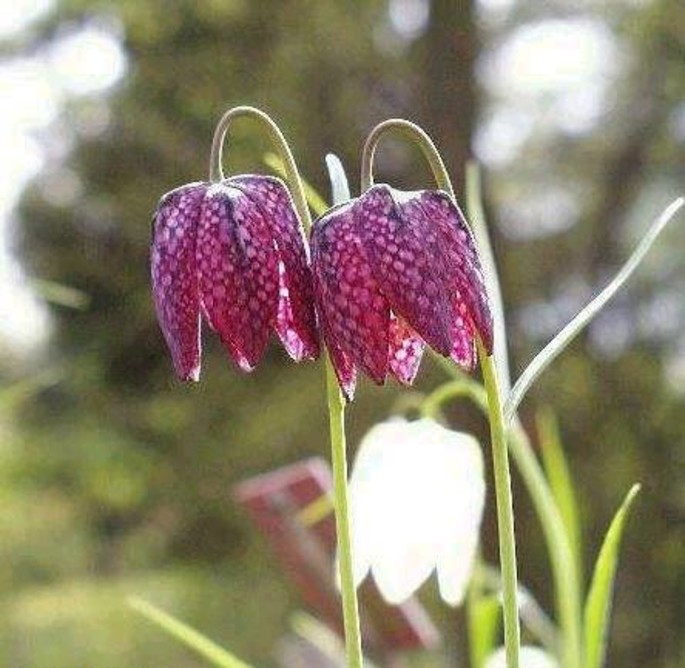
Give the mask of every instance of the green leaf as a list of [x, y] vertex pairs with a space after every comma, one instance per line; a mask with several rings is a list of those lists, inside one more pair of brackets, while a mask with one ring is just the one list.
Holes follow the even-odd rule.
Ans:
[[90, 304], [90, 295], [78, 289], [52, 281], [35, 278], [31, 280], [32, 288], [46, 301], [56, 305], [77, 310], [86, 310]]
[[252, 668], [249, 664], [242, 661], [194, 629], [148, 602], [134, 596], [127, 601], [130, 607], [166, 632], [209, 661], [212, 665], [222, 668]]
[[332, 194], [332, 200], [335, 205], [340, 204], [349, 200], [351, 196], [347, 176], [342, 163], [338, 156], [332, 153], [328, 153], [325, 158], [331, 184]]
[[31, 377], [17, 381], [5, 387], [0, 387], [0, 409], [7, 410], [14, 408], [41, 391], [57, 384], [63, 379], [65, 375], [63, 370], [56, 368], [52, 368], [35, 374]]
[[577, 497], [567, 459], [562, 444], [557, 420], [553, 412], [549, 409], [543, 409], [538, 412], [537, 419], [537, 428], [540, 440], [543, 463], [553, 496], [557, 504], [573, 550], [576, 564], [577, 582], [583, 584], [583, 545], [582, 534]]
[[474, 596], [468, 602], [467, 614], [468, 618], [469, 650], [470, 665], [474, 668], [484, 668], [487, 658], [495, 648], [499, 623], [501, 604], [498, 595], [489, 595], [485, 596]]
[[586, 603], [584, 619], [586, 652], [585, 668], [602, 668], [605, 659], [614, 583], [617, 567], [619, 549], [627, 515], [632, 503], [640, 489], [640, 485], [636, 484], [631, 488], [613, 519], [610, 525], [601, 548], [595, 567]]
[[481, 175], [478, 163], [474, 161], [468, 161], [466, 169], [466, 205], [468, 220], [476, 240], [480, 258], [484, 273], [487, 291], [493, 315], [494, 327], [494, 353], [499, 372], [503, 395], [506, 396], [511, 387], [511, 379], [508, 355], [507, 336], [505, 323], [503, 302], [500, 284], [494, 254], [490, 240], [482, 198]]
[[[329, 207], [324, 199], [311, 184], [309, 184], [306, 180], [302, 179], [305, 195], [309, 206], [316, 216], [320, 216], [327, 211]], [[265, 164], [275, 171], [280, 177], [285, 177], [285, 168], [280, 158], [275, 153], [266, 153], [263, 159]]]
[[536, 356], [517, 380], [505, 403], [504, 410], [506, 424], [510, 423], [520, 403], [535, 380], [568, 345], [585, 326], [595, 317], [624, 284], [640, 264], [642, 260], [665, 227], [685, 203], [685, 198], [679, 197], [667, 207], [647, 231], [631, 256], [608, 285], [567, 324]]

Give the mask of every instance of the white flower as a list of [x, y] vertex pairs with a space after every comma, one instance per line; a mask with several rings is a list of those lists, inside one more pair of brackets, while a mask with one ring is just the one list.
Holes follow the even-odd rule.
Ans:
[[[559, 668], [559, 665], [555, 658], [543, 650], [539, 648], [531, 646], [522, 646], [520, 649], [519, 662], [520, 668]], [[486, 668], [506, 668], [506, 655], [504, 646], [500, 648], [490, 655], [486, 663]]]
[[463, 599], [474, 561], [485, 499], [485, 487], [482, 452], [476, 440], [470, 435], [449, 430], [428, 418], [413, 422], [398, 420], [381, 423], [372, 428], [362, 440], [350, 477], [350, 510], [351, 516], [354, 578], [357, 585], [371, 572], [382, 595], [392, 605], [407, 599], [436, 569], [441, 596], [449, 605], [458, 605]]

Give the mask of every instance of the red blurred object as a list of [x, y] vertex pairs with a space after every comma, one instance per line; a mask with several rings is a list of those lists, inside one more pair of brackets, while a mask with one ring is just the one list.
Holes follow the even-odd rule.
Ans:
[[[253, 519], [268, 540], [287, 573], [298, 586], [307, 605], [336, 630], [342, 634], [342, 618], [339, 595], [334, 584], [334, 563], [336, 544], [335, 520], [332, 511], [311, 524], [303, 522], [300, 512], [324, 496], [332, 494], [332, 476], [327, 462], [321, 458], [311, 458], [240, 483], [235, 489], [235, 496], [249, 511]], [[434, 648], [440, 644], [439, 633], [422, 605], [414, 597], [399, 606], [390, 606], [385, 603], [371, 581], [367, 581], [360, 590], [360, 608], [363, 640], [366, 650], [382, 655], [399, 651]]]

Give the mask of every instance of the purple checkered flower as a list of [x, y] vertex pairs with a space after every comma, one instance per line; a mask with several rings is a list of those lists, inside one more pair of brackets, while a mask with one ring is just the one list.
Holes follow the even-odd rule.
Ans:
[[472, 370], [476, 362], [475, 339], [479, 335], [487, 352], [492, 353], [493, 325], [482, 272], [473, 238], [461, 212], [447, 194], [439, 191], [400, 192], [385, 185], [375, 185], [357, 199], [333, 208], [315, 223], [311, 240], [315, 295], [321, 330], [340, 384], [348, 399], [352, 398], [359, 368], [379, 384], [383, 384], [389, 373], [405, 385], [414, 381], [426, 343], [467, 370]]
[[288, 191], [281, 180], [269, 176], [245, 175], [228, 178], [219, 183], [196, 182], [178, 188], [163, 196], [154, 215], [151, 254], [151, 270], [154, 299], [159, 323], [171, 353], [177, 374], [183, 380], [199, 380], [201, 349], [200, 331], [201, 315], [220, 338], [232, 360], [244, 371], [251, 371], [263, 356], [271, 331], [276, 332], [290, 356], [297, 361], [317, 358], [319, 351], [311, 273], [303, 232]]

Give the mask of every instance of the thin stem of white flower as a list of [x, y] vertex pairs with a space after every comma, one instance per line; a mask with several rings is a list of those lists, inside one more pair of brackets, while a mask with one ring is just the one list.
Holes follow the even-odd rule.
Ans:
[[425, 417], [429, 417], [434, 419], [441, 414], [441, 406], [446, 402], [450, 400], [461, 396], [465, 396], [469, 398], [480, 407], [483, 411], [487, 413], [488, 405], [486, 396], [482, 386], [476, 381], [465, 376], [464, 378], [456, 379], [447, 383], [442, 384], [427, 396], [426, 396], [421, 405], [421, 414]]
[[488, 401], [492, 447], [498, 522], [500, 563], [502, 578], [505, 648], [508, 668], [518, 668], [519, 662], [520, 630], [518, 604], [517, 600], [518, 590], [513, 504], [505, 427], [496, 365], [492, 356], [486, 353], [479, 339], [478, 342], [478, 353]]
[[[582, 668], [582, 591], [571, 542], [552, 492], [534, 452], [527, 433], [516, 416], [507, 434], [508, 444], [513, 459], [526, 487], [542, 529], [551, 563], [559, 627], [561, 631], [560, 653], [561, 665], [565, 668]], [[487, 416], [485, 390], [478, 382], [466, 376], [456, 367], [440, 356], [434, 355], [435, 359], [454, 380], [444, 384], [432, 392], [434, 404], [439, 397], [442, 403], [458, 395], [449, 390], [454, 382], [460, 385], [466, 382], [472, 385], [467, 393], [463, 395], [471, 399]]]

